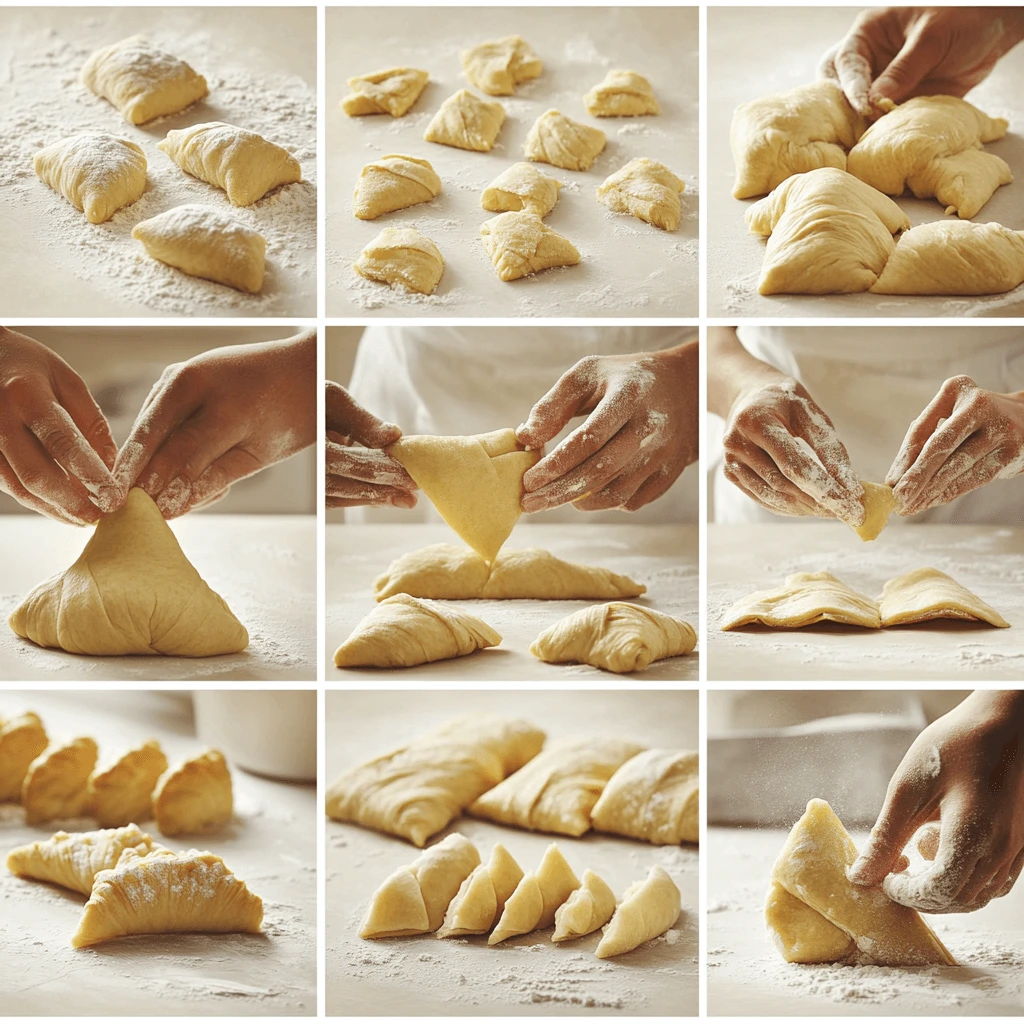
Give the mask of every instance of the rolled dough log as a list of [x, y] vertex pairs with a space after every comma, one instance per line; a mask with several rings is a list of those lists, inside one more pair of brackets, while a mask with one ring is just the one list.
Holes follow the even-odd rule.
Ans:
[[782, 587], [752, 593], [740, 599], [725, 613], [720, 629], [727, 631], [752, 623], [759, 623], [775, 628], [797, 628], [825, 621], [876, 629], [881, 626], [877, 602], [863, 594], [852, 590], [827, 571], [813, 573], [797, 573], [788, 577]]
[[962, 619], [985, 622], [997, 628], [1008, 628], [1010, 624], [995, 610], [962, 585], [937, 569], [924, 567], [885, 582], [879, 603], [881, 623], [884, 627], [916, 623], [937, 619]]

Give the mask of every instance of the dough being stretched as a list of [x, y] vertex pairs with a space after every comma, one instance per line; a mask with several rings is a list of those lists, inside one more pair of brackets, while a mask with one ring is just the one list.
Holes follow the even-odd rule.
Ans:
[[804, 294], [830, 294], [868, 291], [877, 282], [896, 246], [893, 235], [910, 227], [908, 218], [892, 200], [845, 171], [830, 167], [790, 176], [768, 196], [747, 209], [745, 220], [750, 232], [768, 239], [758, 289], [762, 296], [781, 293]]
[[1012, 171], [1004, 160], [983, 150], [982, 144], [1004, 138], [1009, 124], [1004, 118], [991, 118], [965, 100], [952, 96], [940, 95], [913, 98], [892, 109], [868, 128], [848, 154], [847, 169], [858, 178], [887, 195], [900, 196], [908, 189], [918, 198], [936, 198], [946, 209], [964, 219], [973, 218], [988, 201], [997, 188], [1013, 181]]
[[996, 628], [1008, 628], [1009, 624], [999, 613], [962, 585], [937, 569], [923, 567], [887, 581], [884, 585], [879, 604], [881, 624], [885, 627], [917, 623], [938, 619], [959, 619], [984, 622]]
[[386, 227], [365, 246], [353, 266], [362, 277], [425, 295], [433, 294], [444, 272], [444, 260], [436, 244], [416, 229], [408, 227]]
[[0, 719], [0, 804], [8, 802], [20, 803], [24, 780], [30, 766], [48, 747], [49, 741], [41, 720], [33, 712], [28, 712], [14, 719]]
[[421, 95], [429, 80], [429, 73], [424, 70], [406, 67], [396, 67], [349, 78], [346, 83], [353, 92], [341, 101], [340, 107], [349, 117], [383, 114], [390, 114], [393, 118], [401, 117], [411, 109]]
[[166, 771], [159, 780], [152, 797], [153, 811], [160, 832], [167, 836], [207, 834], [218, 832], [233, 818], [233, 796], [231, 776], [225, 759], [219, 751], [211, 749]]
[[429, 124], [423, 136], [426, 141], [472, 151], [487, 152], [492, 149], [506, 116], [505, 109], [500, 103], [483, 100], [467, 90], [463, 89], [445, 100]]
[[524, 876], [523, 870], [503, 845], [496, 843], [487, 864], [478, 864], [463, 882], [448, 907], [443, 923], [437, 932], [439, 938], [489, 933], [502, 914], [505, 904]]
[[488, 945], [494, 945], [508, 938], [549, 927], [554, 923], [556, 912], [579, 886], [580, 882], [556, 844], [552, 843], [548, 847], [536, 872], [526, 874], [520, 881], [506, 903], [498, 923], [488, 939]]
[[699, 759], [697, 753], [660, 749], [650, 749], [639, 753], [619, 767], [607, 783], [591, 813], [592, 827], [598, 831], [622, 835], [659, 845], [677, 845], [683, 842], [697, 843], [699, 839]]
[[234, 206], [250, 206], [276, 187], [302, 181], [301, 165], [288, 151], [254, 132], [222, 122], [208, 122], [180, 130], [171, 130], [157, 146], [187, 173], [224, 190]]
[[583, 663], [615, 673], [642, 671], [655, 661], [691, 653], [696, 644], [696, 633], [687, 622], [654, 610], [623, 602], [614, 601], [584, 608], [560, 620], [542, 632], [530, 646], [530, 653], [542, 661], [553, 663]]
[[400, 868], [387, 878], [372, 896], [359, 931], [360, 938], [371, 939], [422, 934], [437, 931], [443, 923], [449, 905], [473, 870], [480, 864], [480, 856], [475, 846], [459, 833], [453, 833], [436, 845], [424, 851], [410, 864]]
[[603, 80], [592, 88], [582, 99], [590, 116], [601, 117], [614, 117], [656, 115], [660, 114], [660, 107], [649, 81], [635, 71], [620, 69], [610, 69]]
[[78, 560], [68, 570], [37, 586], [11, 615], [8, 622], [15, 633], [45, 647], [60, 648], [70, 653], [103, 656], [134, 654], [158, 654], [189, 657], [202, 657], [239, 652], [248, 645], [248, 634], [220, 596], [213, 592], [189, 563], [155, 503], [143, 490], [133, 487], [123, 508], [102, 518]]
[[99, 873], [72, 941], [73, 948], [81, 948], [130, 935], [194, 932], [203, 933], [260, 933], [263, 914], [262, 900], [248, 890], [246, 884], [228, 869], [220, 857], [195, 850], [179, 853], [159, 847], [144, 855], [133, 849], [125, 850], [114, 869]]
[[866, 127], [866, 122], [850, 105], [839, 85], [828, 79], [741, 104], [734, 113], [730, 131], [730, 141], [736, 168], [733, 196], [738, 199], [766, 195], [791, 176], [826, 167], [847, 170], [847, 150], [854, 146]]
[[11, 873], [23, 878], [54, 884], [89, 897], [98, 874], [116, 867], [123, 852], [129, 848], [144, 856], [158, 847], [149, 835], [143, 832], [134, 823], [125, 827], [78, 833], [57, 832], [52, 838], [16, 848], [8, 854], [6, 866]]
[[141, 242], [150, 256], [191, 276], [207, 279], [252, 294], [261, 292], [264, 280], [266, 241], [262, 235], [229, 212], [201, 204], [187, 204], [170, 209], [138, 224], [132, 229], [132, 237]]
[[90, 223], [98, 224], [107, 221], [120, 209], [137, 201], [145, 191], [147, 176], [147, 162], [142, 149], [133, 142], [101, 131], [88, 131], [73, 135], [40, 150], [34, 155], [34, 168], [39, 178], [84, 214]]
[[610, 922], [603, 930], [603, 936], [594, 954], [599, 958], [607, 958], [628, 952], [668, 931], [679, 917], [681, 910], [681, 893], [669, 875], [659, 864], [651, 868], [647, 879], [633, 884], [626, 891]]
[[98, 749], [96, 742], [88, 737], [80, 737], [64, 745], [55, 745], [48, 748], [29, 766], [22, 785], [21, 802], [25, 809], [26, 824], [36, 825], [55, 819], [78, 818], [88, 809], [88, 780], [96, 764]]
[[374, 593], [378, 602], [401, 592], [415, 597], [445, 600], [465, 600], [474, 599], [601, 600], [641, 596], [647, 588], [626, 576], [600, 568], [566, 562], [541, 549], [499, 552], [491, 565], [475, 551], [446, 544], [437, 544], [405, 555], [395, 561], [374, 581]]
[[483, 193], [481, 203], [483, 208], [491, 212], [524, 211], [543, 218], [553, 209], [557, 201], [561, 182], [541, 172], [527, 162], [517, 162], [500, 174]]
[[685, 183], [661, 163], [643, 157], [632, 160], [618, 171], [608, 177], [597, 190], [598, 199], [612, 211], [631, 215], [665, 231], [674, 231], [678, 229], [681, 211], [680, 195], [685, 189]]
[[534, 831], [542, 831], [578, 837], [591, 829], [591, 812], [607, 782], [624, 763], [644, 749], [640, 744], [611, 737], [566, 737], [550, 745], [523, 767], [475, 800], [467, 809], [470, 815]]
[[545, 225], [539, 216], [528, 212], [505, 212], [485, 222], [480, 229], [483, 244], [500, 280], [511, 281], [554, 267], [577, 265], [580, 261], [580, 253], [570, 241]]
[[872, 629], [880, 628], [881, 624], [877, 601], [851, 589], [827, 571], [814, 573], [797, 573], [789, 576], [782, 587], [754, 592], [740, 599], [726, 613], [719, 627], [726, 632], [752, 623], [758, 623], [775, 628], [798, 628], [826, 621]]
[[88, 783], [90, 813], [103, 828], [112, 828], [150, 819], [152, 815], [152, 797], [158, 781], [168, 767], [168, 762], [157, 741], [152, 740], [125, 753], [112, 764], [101, 770], [94, 771]]
[[562, 114], [556, 109], [550, 109], [539, 117], [531, 128], [524, 144], [524, 153], [528, 160], [547, 163], [567, 170], [588, 171], [597, 157], [604, 149], [607, 141], [605, 133], [599, 129], [578, 122]]
[[557, 942], [574, 939], [591, 933], [607, 923], [615, 912], [616, 902], [613, 891], [601, 877], [588, 868], [583, 875], [581, 884], [555, 912], [552, 941]]
[[852, 528], [863, 541], [871, 541], [877, 538], [887, 525], [890, 516], [895, 509], [895, 501], [891, 487], [886, 484], [880, 484], [861, 480], [864, 493], [863, 502], [865, 517], [863, 524]]
[[465, 611], [403, 594], [398, 594], [381, 602], [357, 624], [348, 638], [334, 652], [334, 665], [339, 668], [372, 667], [387, 668], [408, 667], [470, 655], [478, 650], [496, 646], [501, 643], [502, 637], [486, 623]]
[[350, 822], [405, 838], [421, 848], [429, 837], [445, 827], [479, 796], [535, 757], [544, 743], [545, 733], [524, 720], [480, 712], [467, 714], [445, 724], [399, 749], [344, 772], [327, 792], [326, 813], [335, 821]]
[[772, 886], [766, 906], [766, 922], [784, 959], [789, 962], [808, 963], [832, 962], [847, 957], [857, 950], [861, 959], [882, 966], [956, 965], [954, 959], [916, 911], [893, 902], [880, 888], [855, 886], [846, 876], [857, 857], [856, 847], [827, 802], [816, 799], [809, 801], [805, 814], [794, 826], [772, 869]]
[[462, 52], [461, 57], [462, 66], [468, 80], [473, 86], [490, 95], [513, 95], [518, 84], [540, 77], [544, 66], [530, 46], [519, 35], [511, 35], [492, 42], [485, 42]]
[[354, 215], [360, 220], [373, 220], [384, 214], [430, 201], [442, 192], [441, 180], [427, 160], [398, 154], [389, 154], [364, 166], [361, 172], [354, 191]]
[[159, 117], [179, 113], [208, 94], [207, 81], [185, 62], [154, 46], [142, 36], [136, 35], [96, 51], [87, 60], [81, 71], [81, 80], [93, 93], [108, 100], [130, 124], [140, 125]]

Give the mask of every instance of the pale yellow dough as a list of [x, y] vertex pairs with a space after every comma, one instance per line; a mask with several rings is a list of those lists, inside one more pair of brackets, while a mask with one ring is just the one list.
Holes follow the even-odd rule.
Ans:
[[601, 117], [643, 116], [660, 114], [660, 107], [649, 81], [637, 72], [624, 69], [610, 69], [603, 80], [592, 88], [582, 99], [590, 116]]
[[233, 796], [231, 775], [225, 759], [219, 751], [211, 749], [168, 770], [161, 776], [153, 794], [153, 812], [160, 832], [167, 836], [206, 834], [219, 832], [233, 817]]
[[523, 870], [503, 845], [496, 843], [487, 864], [478, 864], [463, 882], [448, 907], [443, 923], [437, 932], [438, 938], [453, 937], [488, 933], [501, 917], [505, 904], [524, 876]]
[[861, 481], [864, 490], [863, 505], [865, 512], [865, 521], [858, 527], [852, 527], [863, 541], [871, 541], [877, 538], [886, 526], [890, 516], [895, 509], [895, 501], [891, 486], [884, 484], [879, 484], [867, 481]]
[[384, 114], [389, 114], [393, 117], [402, 117], [415, 104], [429, 81], [429, 73], [425, 70], [406, 67], [396, 67], [349, 78], [346, 84], [354, 91], [340, 102], [341, 108], [349, 117]]
[[24, 779], [30, 766], [47, 747], [49, 742], [46, 732], [39, 717], [30, 711], [11, 719], [0, 719], [0, 804], [8, 802], [20, 803]]
[[435, 290], [444, 272], [444, 259], [435, 243], [413, 227], [387, 227], [365, 246], [354, 264], [354, 268], [362, 277], [414, 292], [429, 295]]
[[696, 633], [688, 623], [655, 610], [624, 602], [615, 601], [584, 608], [560, 620], [542, 632], [530, 646], [530, 652], [540, 660], [553, 663], [583, 663], [612, 672], [623, 673], [642, 671], [655, 661], [691, 653], [696, 644]]
[[663, 164], [643, 157], [632, 160], [618, 171], [608, 177], [597, 190], [598, 200], [613, 211], [629, 214], [665, 231], [674, 231], [678, 229], [681, 211], [680, 195], [685, 189], [685, 183]]
[[512, 165], [494, 179], [482, 195], [481, 206], [491, 212], [524, 211], [544, 218], [554, 207], [558, 198], [561, 182], [539, 171], [529, 163], [520, 161]]
[[354, 823], [404, 838], [420, 847], [461, 813], [476, 798], [527, 763], [541, 750], [546, 734], [524, 720], [477, 711], [450, 721], [399, 749], [347, 770], [331, 785], [326, 798], [326, 814], [335, 820]]
[[442, 182], [429, 162], [425, 160], [400, 154], [388, 154], [364, 166], [354, 189], [354, 214], [360, 220], [373, 220], [387, 213], [431, 201], [442, 192]]
[[69, 653], [94, 655], [159, 654], [190, 657], [201, 657], [238, 652], [248, 645], [248, 634], [220, 596], [213, 592], [189, 563], [156, 505], [145, 492], [137, 488], [130, 490], [125, 507], [102, 518], [78, 560], [68, 570], [37, 586], [10, 616], [9, 623], [15, 633], [45, 647], [61, 648]]
[[96, 764], [98, 749], [96, 742], [88, 737], [79, 737], [64, 745], [54, 745], [46, 749], [29, 767], [22, 785], [21, 802], [25, 809], [26, 824], [35, 825], [58, 818], [78, 818], [86, 811], [88, 803], [88, 780]]
[[480, 229], [483, 244], [500, 280], [511, 281], [554, 267], [577, 265], [580, 261], [580, 253], [570, 241], [545, 225], [538, 215], [527, 212], [505, 212], [485, 222]]
[[512, 95], [519, 84], [539, 77], [543, 70], [543, 64], [529, 45], [519, 35], [511, 35], [495, 41], [483, 43], [462, 52], [461, 63], [467, 79], [473, 86], [490, 95]]
[[924, 567], [885, 582], [879, 604], [882, 627], [908, 624], [940, 619], [960, 619], [985, 622], [997, 628], [1008, 628], [1009, 624], [999, 613], [962, 585], [937, 569]]
[[635, 883], [627, 889], [610, 922], [603, 930], [603, 936], [594, 954], [599, 958], [606, 958], [624, 954], [668, 931], [679, 917], [681, 910], [681, 894], [671, 877], [659, 864], [651, 868], [647, 879]]
[[125, 826], [137, 821], [145, 821], [152, 817], [152, 796], [158, 781], [168, 767], [168, 762], [157, 741], [152, 740], [125, 753], [112, 764], [94, 772], [89, 781], [89, 811], [103, 828]]
[[488, 938], [488, 945], [495, 945], [511, 937], [550, 927], [554, 922], [556, 912], [579, 886], [580, 882], [556, 844], [552, 843], [547, 849], [536, 872], [526, 874], [520, 881], [506, 903], [502, 914], [494, 930]]
[[90, 223], [98, 224], [107, 221], [120, 209], [137, 201], [145, 191], [147, 176], [147, 162], [142, 149], [133, 142], [101, 131], [87, 131], [70, 136], [40, 150], [34, 155], [34, 168], [39, 178], [84, 214]]
[[881, 627], [877, 601], [853, 590], [826, 571], [814, 573], [797, 573], [789, 576], [782, 587], [754, 592], [738, 600], [726, 613], [720, 625], [721, 630], [731, 630], [753, 623], [759, 623], [775, 628], [798, 628], [825, 621], [876, 629]]
[[856, 847], [827, 802], [815, 799], [809, 802], [804, 816], [796, 823], [773, 867], [771, 888], [766, 907], [766, 922], [784, 959], [789, 962], [810, 963], [833, 962], [858, 951], [860, 958], [881, 966], [955, 965], [954, 959], [916, 911], [893, 902], [880, 888], [855, 886], [846, 876], [857, 857]]
[[426, 141], [471, 151], [486, 152], [492, 150], [506, 115], [505, 110], [501, 103], [483, 100], [467, 90], [463, 89], [445, 100], [429, 124], [423, 136]]
[[583, 875], [581, 884], [555, 912], [552, 941], [557, 942], [575, 939], [591, 933], [607, 923], [615, 912], [616, 902], [613, 891], [601, 877], [588, 868]]
[[524, 144], [524, 154], [528, 160], [546, 163], [568, 170], [588, 171], [597, 157], [605, 148], [607, 139], [605, 133], [599, 129], [580, 123], [552, 108], [540, 116], [531, 128]]

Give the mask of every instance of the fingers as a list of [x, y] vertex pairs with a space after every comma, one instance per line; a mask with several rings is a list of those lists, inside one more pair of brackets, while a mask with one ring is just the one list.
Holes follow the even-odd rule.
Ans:
[[327, 441], [325, 447], [325, 463], [327, 476], [347, 477], [357, 480], [376, 483], [407, 491], [415, 490], [417, 485], [405, 469], [398, 461], [381, 450], [350, 447]]
[[922, 828], [918, 836], [916, 844], [918, 851], [925, 860], [934, 861], [938, 850], [940, 834], [940, 830], [938, 824], [928, 824]]
[[383, 421], [364, 408], [343, 388], [333, 382], [327, 382], [325, 397], [325, 424], [328, 431], [334, 431], [368, 448], [381, 449], [397, 441], [403, 433], [397, 425]]
[[600, 385], [601, 379], [598, 373], [599, 357], [591, 356], [581, 360], [563, 374], [549, 391], [533, 406], [526, 422], [517, 428], [516, 435], [519, 443], [532, 450], [538, 449], [554, 438], [574, 416], [580, 412]]
[[973, 386], [973, 381], [965, 377], [957, 377], [946, 380], [935, 397], [910, 426], [899, 451], [885, 478], [885, 482], [895, 489], [903, 477], [916, 462], [923, 448], [935, 431], [940, 421], [951, 416], [957, 400], [965, 388], [965, 382]]
[[62, 509], [46, 501], [27, 491], [4, 456], [0, 453], [0, 490], [4, 491], [25, 507], [66, 524], [78, 526], [86, 525], [85, 521], [72, 517]]
[[[909, 507], [907, 514], [915, 514], [932, 507], [948, 503], [998, 478], [1005, 464], [1005, 458], [1001, 450], [995, 450], [974, 462], [973, 457], [960, 462], [958, 452], [933, 479], [928, 486]], [[985, 437], [982, 447], [986, 448], [992, 443]]]
[[794, 411], [794, 423], [797, 435], [806, 441], [824, 467], [833, 483], [831, 491], [836, 494], [836, 506], [819, 502], [846, 522], [859, 527], [863, 522], [865, 515], [863, 487], [853, 470], [847, 449], [839, 438], [834, 426], [826, 414], [810, 401], [796, 404]]
[[834, 76], [838, 81], [851, 106], [864, 117], [870, 117], [873, 113], [870, 96], [873, 69], [869, 58], [863, 50], [862, 37], [858, 31], [853, 31], [837, 46], [833, 58]]
[[153, 495], [155, 502], [166, 519], [176, 518], [197, 507], [210, 503], [216, 495], [224, 495], [232, 483], [258, 472], [263, 466], [263, 462], [252, 454], [239, 447], [235, 447], [216, 458], [194, 478], [184, 474], [195, 471], [194, 467], [185, 469], [183, 474], [175, 477], [160, 491]]
[[411, 492], [386, 485], [357, 480], [349, 477], [329, 476], [326, 481], [325, 500], [327, 508], [338, 508], [360, 506], [388, 506], [406, 509], [413, 508], [417, 502], [417, 496]]
[[78, 374], [68, 368], [57, 368], [54, 373], [57, 397], [89, 445], [100, 457], [109, 471], [113, 469], [118, 450], [105, 417], [89, 390]]
[[725, 477], [738, 486], [750, 497], [767, 509], [778, 515], [797, 516], [813, 516], [818, 514], [818, 507], [789, 482], [785, 481], [788, 486], [798, 493], [798, 497], [787, 491], [780, 491], [749, 466], [739, 461], [727, 461], [724, 469]]
[[903, 46], [896, 56], [875, 80], [870, 90], [870, 101], [878, 106], [883, 99], [898, 104], [911, 97], [918, 86], [942, 60], [948, 42], [937, 33], [929, 32], [927, 19], [915, 23], [909, 32]]

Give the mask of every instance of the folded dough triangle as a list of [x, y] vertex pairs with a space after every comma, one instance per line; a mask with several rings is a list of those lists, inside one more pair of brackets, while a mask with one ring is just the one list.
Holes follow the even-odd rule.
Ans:
[[555, 929], [551, 940], [555, 942], [570, 940], [589, 934], [607, 923], [615, 911], [616, 901], [613, 891], [601, 877], [588, 868], [583, 874], [582, 883], [556, 911], [554, 921]]
[[37, 586], [10, 616], [9, 623], [15, 633], [45, 647], [60, 648], [70, 653], [100, 656], [147, 654], [200, 657], [239, 652], [248, 645], [248, 634], [220, 596], [210, 589], [187, 559], [155, 503], [142, 489], [132, 489], [123, 508], [102, 518], [79, 558], [70, 568]]
[[22, 799], [28, 825], [33, 825], [59, 818], [77, 818], [86, 811], [88, 803], [88, 781], [96, 764], [98, 749], [96, 742], [88, 737], [79, 737], [64, 745], [53, 745], [42, 753], [30, 766], [23, 782]]
[[93, 772], [88, 784], [89, 810], [103, 828], [112, 828], [136, 821], [145, 821], [152, 817], [152, 796], [158, 780], [168, 767], [167, 760], [157, 741], [151, 740], [123, 754], [112, 764]]
[[797, 628], [825, 621], [876, 629], [881, 625], [877, 603], [865, 595], [851, 589], [827, 571], [813, 573], [796, 573], [787, 577], [782, 587], [754, 592], [735, 602], [725, 614], [720, 625], [721, 630], [727, 631], [752, 623], [759, 623], [776, 628]]
[[658, 864], [651, 868], [647, 879], [635, 883], [627, 889], [609, 924], [604, 928], [602, 938], [595, 952], [596, 957], [605, 958], [626, 953], [666, 932], [678, 919], [681, 909], [681, 894], [669, 874]]
[[478, 864], [463, 882], [448, 907], [442, 924], [437, 933], [439, 938], [456, 937], [473, 934], [485, 934], [490, 931], [502, 914], [506, 903], [524, 876], [524, 871], [501, 843], [495, 843], [488, 864]]
[[20, 802], [24, 779], [31, 763], [48, 747], [48, 737], [38, 716], [30, 711], [17, 718], [0, 721], [0, 802]]
[[168, 770], [159, 780], [153, 795], [153, 811], [159, 830], [166, 836], [205, 834], [218, 831], [231, 820], [233, 813], [233, 795], [231, 775], [225, 759], [219, 751], [211, 749]]
[[508, 938], [549, 927], [554, 923], [556, 912], [580, 885], [579, 880], [556, 844], [552, 843], [548, 847], [536, 872], [527, 874], [522, 878], [507, 901], [499, 921], [488, 940], [488, 945], [494, 945]]

